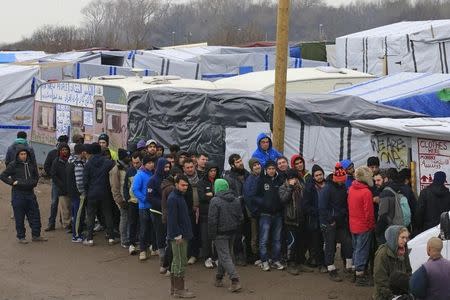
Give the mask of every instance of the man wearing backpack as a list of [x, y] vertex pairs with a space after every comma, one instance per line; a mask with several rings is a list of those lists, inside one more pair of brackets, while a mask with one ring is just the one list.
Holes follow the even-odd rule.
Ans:
[[407, 227], [411, 226], [411, 210], [406, 196], [407, 192], [405, 191], [404, 186], [400, 179], [398, 172], [395, 168], [390, 168], [387, 172], [388, 183], [381, 193], [379, 206], [377, 226], [376, 230], [377, 236], [377, 241], [381, 244], [385, 243], [384, 233], [387, 228], [392, 225], [401, 225]]

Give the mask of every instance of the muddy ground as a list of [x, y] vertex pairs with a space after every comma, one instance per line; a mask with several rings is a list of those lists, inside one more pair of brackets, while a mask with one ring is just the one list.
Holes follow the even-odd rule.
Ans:
[[[102, 234], [95, 236], [95, 247], [88, 247], [72, 243], [69, 235], [58, 224], [57, 231], [43, 234], [50, 239], [45, 243], [30, 243], [26, 245], [18, 244], [15, 235], [14, 220], [10, 219], [10, 187], [0, 182], [0, 299], [151, 299], [170, 299], [168, 291], [170, 282], [167, 277], [159, 274], [157, 256], [146, 262], [139, 262], [137, 256], [129, 256], [127, 251], [118, 245], [108, 246]], [[281, 299], [285, 300], [290, 299], [370, 299], [374, 288], [358, 288], [349, 282], [335, 283], [330, 281], [327, 274], [311, 273], [294, 277], [284, 271], [263, 272], [255, 266], [239, 267], [243, 290], [238, 294], [230, 294], [226, 288], [217, 288], [213, 286], [214, 270], [206, 270], [201, 262], [189, 267], [187, 271], [187, 287], [196, 293], [198, 299]], [[47, 225], [50, 203], [50, 186], [48, 181], [38, 185], [36, 192], [41, 210], [41, 217], [43, 228]], [[30, 239], [30, 230], [27, 224], [27, 238]]]

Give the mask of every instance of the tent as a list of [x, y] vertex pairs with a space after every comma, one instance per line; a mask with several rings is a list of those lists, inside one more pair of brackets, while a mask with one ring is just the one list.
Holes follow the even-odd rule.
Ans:
[[6, 65], [0, 65], [0, 159], [4, 159], [6, 152], [8, 146], [15, 140], [17, 131], [25, 131], [29, 134], [31, 129], [32, 111], [32, 107], [35, 88], [35, 76], [37, 76], [39, 70], [38, 67], [21, 66], [4, 64]]
[[[226, 90], [210, 90], [167, 88], [157, 88], [150, 91], [142, 91], [130, 94], [128, 103], [129, 121], [128, 119], [129, 144], [135, 143], [140, 139], [153, 138], [165, 146], [176, 143], [186, 150], [210, 153], [210, 158], [219, 163], [223, 163], [226, 149], [231, 148], [248, 157], [250, 150], [246, 145], [253, 145], [254, 151], [257, 132], [247, 126], [271, 122], [273, 97], [267, 94], [251, 92]], [[365, 163], [370, 145], [369, 136], [351, 127], [348, 121], [356, 118], [370, 119], [388, 115], [394, 118], [405, 118], [418, 116], [417, 114], [368, 102], [357, 97], [347, 96], [297, 94], [288, 96], [287, 107], [285, 148], [285, 154], [289, 156], [299, 152], [303, 154], [309, 168], [316, 163], [322, 165], [326, 171], [331, 171], [336, 161], [350, 157], [357, 164]]]
[[342, 67], [349, 68], [377, 75], [395, 74], [401, 72], [418, 72], [449, 73], [450, 57], [450, 19], [448, 20], [433, 20], [427, 21], [401, 22], [388, 25], [343, 36], [336, 39], [336, 59], [337, 67]]

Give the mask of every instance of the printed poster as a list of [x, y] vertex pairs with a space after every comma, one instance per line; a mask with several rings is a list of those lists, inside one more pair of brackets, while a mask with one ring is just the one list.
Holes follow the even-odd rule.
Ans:
[[71, 122], [70, 106], [69, 105], [57, 104], [56, 107], [56, 138], [62, 135], [66, 135], [70, 136], [70, 131], [69, 133]]

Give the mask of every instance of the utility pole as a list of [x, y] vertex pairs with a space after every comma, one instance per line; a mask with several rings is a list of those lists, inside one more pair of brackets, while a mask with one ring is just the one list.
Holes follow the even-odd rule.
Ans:
[[285, 122], [286, 91], [287, 64], [289, 24], [289, 10], [290, 0], [278, 0], [277, 30], [276, 43], [276, 60], [275, 79], [274, 100], [273, 123], [273, 138], [274, 146], [279, 152], [284, 152]]

